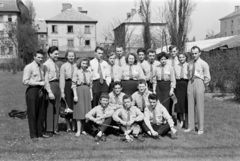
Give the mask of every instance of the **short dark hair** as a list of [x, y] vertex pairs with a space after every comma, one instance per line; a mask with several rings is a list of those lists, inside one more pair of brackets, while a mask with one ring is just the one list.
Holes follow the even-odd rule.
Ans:
[[169, 48], [170, 53], [174, 48], [178, 49], [176, 45], [171, 45]]
[[143, 48], [140, 48], [137, 50], [137, 54], [140, 54], [138, 53], [143, 52], [145, 56], [146, 52], [147, 51]]
[[114, 55], [116, 55], [115, 52], [112, 52], [108, 54], [107, 57], [108, 58]]
[[115, 83], [114, 81], [113, 87], [117, 86], [118, 85], [122, 87], [122, 83], [120, 81], [116, 81]]
[[95, 48], [95, 52], [97, 52], [97, 50], [105, 51], [104, 50], [102, 47], [98, 46]]
[[168, 55], [164, 52], [160, 52], [162, 53], [158, 54], [157, 59], [159, 62], [161, 58], [164, 57], [167, 59], [168, 59]]
[[157, 102], [158, 98], [157, 95], [152, 93], [153, 94], [149, 94], [148, 99], [151, 100], [149, 99], [153, 100], [156, 100]]
[[32, 55], [37, 56], [35, 55], [40, 54], [44, 56], [45, 54], [43, 50], [41, 49], [39, 50], [33, 53], [35, 54]]
[[88, 58], [79, 58], [76, 63], [77, 68], [80, 69], [81, 68], [81, 64], [83, 61], [87, 61], [88, 68], [90, 66], [90, 62]]
[[109, 100], [109, 96], [108, 93], [102, 93], [100, 96], [99, 101], [103, 98], [105, 98]]
[[132, 102], [132, 97], [129, 95], [125, 94], [122, 99], [122, 101], [127, 100], [125, 99], [130, 99]]
[[156, 55], [156, 51], [153, 49], [148, 49], [147, 52], [147, 54], [151, 53], [155, 53]]
[[67, 50], [65, 54], [65, 58], [67, 59], [68, 54], [72, 52], [73, 54], [74, 52], [74, 56], [76, 60], [76, 53], [72, 50]]
[[128, 65], [128, 59], [130, 55], [134, 56], [135, 60], [134, 61], [135, 66], [138, 62], [138, 61], [137, 57], [135, 53], [130, 53], [126, 56], [125, 60], [126, 58], [126, 62]]
[[49, 57], [50, 55], [50, 53], [52, 53], [57, 50], [58, 51], [59, 50], [57, 46], [51, 46], [53, 47], [49, 47], [48, 52]]
[[197, 46], [193, 46], [191, 49], [191, 53], [192, 51], [192, 50], [197, 49], [198, 49], [199, 52], [201, 52], [201, 49]]
[[139, 79], [138, 81], [138, 85], [141, 84], [145, 84], [146, 86], [146, 81], [143, 79]]

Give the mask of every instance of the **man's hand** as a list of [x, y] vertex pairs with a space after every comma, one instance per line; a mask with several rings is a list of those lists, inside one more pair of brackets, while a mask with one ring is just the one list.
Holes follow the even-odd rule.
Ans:
[[76, 96], [74, 96], [74, 102], [78, 102], [78, 97]]
[[46, 82], [44, 81], [42, 81], [40, 82], [39, 83], [40, 86], [45, 86], [46, 84]]
[[62, 99], [63, 98], [65, 98], [65, 93], [63, 91], [61, 94]]
[[50, 100], [54, 100], [55, 98], [54, 94], [53, 93], [49, 93], [49, 98]]
[[175, 93], [174, 92], [172, 87], [169, 93], [169, 96], [171, 96]]

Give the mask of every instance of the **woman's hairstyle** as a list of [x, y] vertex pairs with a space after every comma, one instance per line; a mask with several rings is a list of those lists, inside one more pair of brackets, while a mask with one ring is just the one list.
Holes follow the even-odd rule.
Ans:
[[88, 58], [79, 58], [76, 63], [77, 68], [80, 69], [81, 68], [81, 64], [83, 61], [87, 61], [87, 66], [89, 67], [90, 66], [90, 62]]
[[159, 62], [161, 58], [164, 57], [167, 59], [168, 59], [168, 54], [164, 53], [166, 52], [160, 52], [162, 53], [158, 54], [157, 59]]
[[184, 55], [186, 57], [186, 61], [188, 61], [188, 54], [186, 53], [179, 53], [178, 55], [178, 59], [180, 55]]
[[122, 99], [123, 101], [127, 99], [130, 99], [132, 102], [132, 97], [129, 95], [125, 94]]
[[149, 94], [148, 99], [151, 100], [149, 99], [154, 100], [158, 100], [158, 99], [157, 95], [152, 93], [153, 94]]
[[74, 53], [75, 60], [76, 58], [76, 53], [75, 52], [71, 50], [67, 50], [67, 52], [65, 54], [65, 58], [67, 59], [69, 53]]
[[50, 54], [54, 52], [54, 51], [58, 51], [59, 50], [57, 46], [51, 46], [53, 47], [49, 47], [48, 52], [49, 57], [50, 55]]
[[134, 58], [135, 59], [133, 64], [135, 64], [136, 65], [138, 61], [137, 57], [135, 53], [129, 53], [126, 57], [126, 62], [128, 65], [128, 59], [131, 54]]

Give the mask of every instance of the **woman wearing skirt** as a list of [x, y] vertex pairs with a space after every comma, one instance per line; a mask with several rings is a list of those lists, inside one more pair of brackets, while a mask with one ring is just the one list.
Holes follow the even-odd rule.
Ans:
[[128, 95], [131, 95], [138, 90], [137, 88], [138, 84], [138, 80], [140, 79], [144, 79], [145, 81], [145, 77], [142, 68], [138, 65], [137, 64], [137, 56], [133, 53], [129, 53], [126, 58], [126, 65], [122, 67], [122, 72], [121, 76], [122, 80], [122, 92]]
[[84, 58], [83, 59], [79, 59], [76, 64], [77, 68], [73, 75], [73, 80], [72, 87], [74, 95], [74, 101], [77, 103], [74, 105], [73, 118], [77, 120], [77, 132], [75, 136], [78, 137], [79, 137], [82, 132], [82, 134], [86, 134], [86, 132], [84, 130], [85, 120], [85, 116], [91, 109], [91, 102], [92, 96], [91, 92], [92, 82], [92, 76], [91, 72], [88, 67], [89, 67], [90, 64], [88, 59]]
[[[72, 79], [74, 71], [75, 69], [76, 71], [76, 65], [74, 62], [76, 57], [74, 52], [72, 51], [67, 51], [65, 57], [67, 60], [67, 62], [62, 65], [60, 69], [60, 83], [61, 95], [62, 99], [65, 99], [67, 104], [69, 108], [73, 110], [74, 101], [73, 98], [73, 92], [71, 87], [72, 85]], [[75, 124], [73, 120], [72, 115], [68, 114], [70, 115], [66, 115], [65, 119], [67, 127], [67, 132], [74, 131], [75, 131]], [[70, 121], [72, 124], [72, 130], [71, 128]]]
[[[188, 63], [186, 62], [187, 58], [187, 55], [184, 53], [182, 53], [178, 55], [178, 58], [180, 63], [175, 66], [175, 67], [176, 87], [175, 92], [178, 102], [177, 103], [175, 106], [175, 111], [177, 114], [178, 119], [180, 123], [180, 128], [182, 128], [185, 121], [185, 123], [187, 123], [188, 113], [188, 102], [187, 95], [188, 77]], [[186, 127], [186, 124], [185, 125]]]
[[158, 97], [159, 100], [168, 111], [171, 116], [172, 114], [172, 101], [170, 97], [171, 96], [174, 94], [174, 89], [176, 85], [175, 75], [174, 70], [171, 66], [167, 64], [168, 55], [164, 52], [163, 52], [159, 54], [157, 58], [160, 63], [161, 63], [160, 66], [157, 66], [154, 71], [153, 74], [153, 93], [156, 93]]

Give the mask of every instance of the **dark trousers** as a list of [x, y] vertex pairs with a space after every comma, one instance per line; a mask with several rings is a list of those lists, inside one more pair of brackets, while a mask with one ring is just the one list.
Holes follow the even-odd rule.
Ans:
[[90, 121], [88, 121], [87, 126], [91, 126], [90, 127], [93, 133], [99, 132], [100, 131], [104, 132], [103, 133], [107, 130], [108, 126], [104, 126], [106, 125], [110, 125], [112, 121], [112, 117], [109, 117], [108, 119], [107, 117], [103, 123], [104, 125], [100, 125], [95, 123], [96, 122]]
[[99, 105], [99, 99], [102, 93], [106, 93], [108, 94], [109, 87], [108, 86], [105, 81], [105, 79], [103, 83], [104, 84], [101, 84], [99, 79], [95, 80], [93, 82], [92, 93], [93, 93], [92, 108], [93, 108], [98, 105]]
[[46, 131], [49, 132], [53, 132], [58, 130], [58, 124], [59, 114], [61, 94], [59, 84], [58, 82], [50, 82], [50, 86], [53, 93], [55, 97], [54, 101], [49, 99], [48, 101], [46, 115]]
[[31, 138], [42, 137], [43, 129], [43, 125], [45, 117], [45, 109], [44, 105], [45, 101], [45, 91], [40, 97], [39, 92], [40, 90], [44, 90], [39, 86], [35, 87], [31, 87], [27, 88], [26, 93], [26, 100], [27, 110], [28, 120], [30, 135]]
[[153, 92], [153, 83], [149, 82], [151, 81], [150, 80], [146, 81], [148, 88], [149, 91]]
[[114, 85], [114, 81], [112, 80], [109, 86], [109, 90], [108, 93], [111, 93], [113, 91]]
[[[159, 124], [161, 125], [153, 124], [152, 123], [152, 128], [157, 132], [158, 132], [159, 135], [164, 136], [170, 131], [170, 127], [168, 123], [164, 123], [166, 124]], [[142, 125], [143, 131], [147, 133], [149, 130], [150, 132], [150, 130], [145, 123], [144, 121]]]

